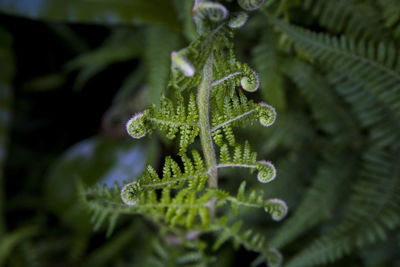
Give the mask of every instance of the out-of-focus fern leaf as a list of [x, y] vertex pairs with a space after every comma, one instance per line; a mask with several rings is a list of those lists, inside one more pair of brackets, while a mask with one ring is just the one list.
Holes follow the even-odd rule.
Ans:
[[[314, 175], [317, 161], [316, 158], [316, 152], [310, 149], [309, 145], [307, 143], [291, 151], [278, 163], [277, 167], [279, 178], [265, 188], [266, 193], [286, 200], [290, 208], [299, 203], [303, 193], [307, 188], [304, 183], [304, 180]], [[293, 177], [302, 177], [303, 179], [293, 179]]]
[[187, 40], [194, 41], [197, 37], [198, 35], [196, 31], [196, 26], [194, 22], [192, 14], [192, 10], [194, 5], [194, 0], [187, 0], [183, 2], [180, 0], [174, 0], [174, 3], [180, 20], [183, 25], [183, 32]]
[[147, 82], [149, 86], [149, 99], [150, 103], [158, 103], [161, 94], [167, 85], [170, 68], [170, 53], [176, 49], [180, 43], [177, 35], [168, 29], [161, 27], [150, 27], [146, 32], [146, 46], [144, 58], [147, 69]]
[[272, 151], [278, 148], [285, 148], [295, 150], [300, 147], [305, 143], [303, 142], [309, 142], [315, 135], [314, 131], [312, 128], [310, 120], [307, 116], [299, 111], [294, 111], [296, 112], [280, 113], [279, 118], [276, 122], [276, 124], [270, 127], [269, 131], [265, 132], [265, 137], [263, 138], [262, 147], [264, 151]]
[[338, 97], [333, 93], [326, 79], [314, 70], [310, 65], [294, 59], [294, 60], [286, 60], [282, 67], [282, 71], [288, 75], [298, 86], [301, 92], [304, 96], [312, 109], [314, 117], [323, 130], [330, 134], [335, 141], [339, 142], [347, 141], [349, 142], [356, 139], [358, 134], [358, 130], [356, 125], [352, 118], [340, 101]]
[[383, 11], [383, 16], [385, 20], [385, 26], [390, 28], [394, 30], [394, 35], [398, 38], [400, 38], [400, 24], [399, 26], [400, 20], [400, 5], [399, 1], [393, 0], [379, 0], [378, 3], [381, 7]]
[[358, 178], [352, 189], [353, 190], [348, 208], [342, 223], [337, 226], [334, 230], [313, 241], [310, 245], [302, 250], [289, 262], [287, 266], [312, 266], [325, 263], [339, 259], [355, 250], [379, 241], [385, 240], [390, 230], [398, 229], [400, 225], [400, 201], [399, 197], [400, 189], [400, 164], [398, 156], [398, 151], [393, 151], [372, 145], [363, 152], [363, 162], [358, 174]]
[[229, 240], [233, 240], [234, 248], [237, 249], [240, 245], [244, 247], [248, 250], [257, 252], [264, 256], [270, 267], [275, 267], [280, 266], [282, 261], [282, 257], [280, 253], [275, 249], [271, 247], [267, 244], [264, 236], [260, 233], [256, 233], [250, 229], [243, 232], [241, 230], [242, 225], [242, 221], [238, 221], [232, 225], [228, 225], [228, 221], [226, 217], [223, 217], [218, 220], [219, 227], [221, 228], [222, 232], [220, 233], [213, 246], [213, 250], [216, 250]]
[[189, 267], [204, 267], [208, 266], [215, 259], [205, 254], [206, 244], [199, 240], [180, 240], [179, 244], [174, 244], [171, 241], [168, 243], [164, 240], [157, 238], [151, 244], [153, 252], [142, 264], [146, 266], [162, 267], [166, 266], [171, 267], [176, 266]]
[[345, 193], [342, 188], [352, 176], [356, 160], [355, 154], [348, 151], [336, 151], [332, 148], [324, 151], [323, 154], [324, 158], [323, 162], [318, 165], [319, 167], [310, 187], [308, 189], [292, 217], [285, 221], [280, 230], [275, 235], [270, 244], [275, 247], [280, 248], [322, 221], [330, 218], [332, 210], [337, 202]]
[[113, 31], [101, 46], [96, 49], [80, 54], [79, 56], [67, 63], [65, 67], [68, 71], [79, 70], [74, 86], [76, 90], [81, 89], [91, 78], [105, 69], [110, 65], [116, 63], [131, 60], [131, 59], [141, 57], [141, 53], [143, 49], [144, 42], [143, 40], [144, 33], [140, 30], [135, 31], [124, 29], [118, 29]]
[[274, 23], [294, 41], [300, 48], [305, 50], [312, 58], [325, 64], [326, 66], [347, 74], [349, 79], [355, 80], [364, 86], [366, 90], [380, 101], [392, 111], [398, 120], [400, 117], [400, 103], [398, 100], [400, 93], [400, 62], [398, 59], [399, 51], [391, 44], [380, 43], [361, 41], [357, 42], [344, 36], [337, 38], [326, 34], [316, 33], [300, 27], [291, 25], [279, 20], [274, 20]]
[[119, 23], [129, 24], [138, 23], [149, 23], [167, 26], [175, 30], [180, 28], [179, 24], [172, 1], [168, 0], [152, 0], [154, 1], [138, 0], [133, 1], [125, 0], [115, 0], [111, 1], [107, 0], [60, 0], [56, 2], [51, 0], [34, 1], [24, 0], [16, 0], [14, 1], [0, 1], [0, 11], [7, 14], [27, 17], [32, 19], [59, 20], [71, 23], [93, 23], [111, 25]]
[[87, 258], [83, 265], [88, 266], [104, 266], [112, 262], [115, 256], [125, 247], [132, 241], [132, 236], [135, 236], [141, 225], [138, 226], [137, 224], [133, 223], [134, 224], [124, 229], [119, 232], [111, 239], [106, 243], [91, 253]]
[[332, 72], [328, 78], [333, 87], [339, 94], [343, 96], [344, 100], [351, 105], [351, 110], [361, 127], [369, 130], [370, 138], [375, 141], [375, 145], [379, 145], [384, 146], [397, 144], [400, 137], [400, 122], [390, 109], [386, 106], [373, 95], [369, 91], [365, 90], [363, 85], [348, 78], [346, 74]]
[[0, 246], [0, 266], [6, 266], [5, 264], [8, 257], [14, 248], [25, 239], [26, 239], [34, 235], [37, 231], [36, 226], [28, 226], [30, 227], [19, 228], [11, 232], [10, 232], [5, 235], [0, 235], [1, 239]]
[[267, 26], [263, 31], [262, 37], [258, 45], [253, 48], [252, 52], [252, 56], [255, 67], [260, 77], [261, 83], [261, 90], [266, 100], [279, 111], [284, 110], [286, 107], [285, 91], [284, 91], [282, 75], [278, 67], [279, 61], [279, 55], [277, 49], [277, 42], [275, 33]]
[[125, 29], [121, 29], [119, 30], [115, 30], [105, 42], [98, 48], [82, 54], [68, 63], [65, 67], [69, 70], [73, 70], [87, 66], [90, 66], [96, 64], [110, 64], [122, 61], [126, 61], [136, 57], [140, 57], [143, 50], [144, 40], [144, 35], [143, 31], [139, 30], [134, 31]]
[[82, 53], [88, 50], [89, 48], [88, 44], [75, 32], [72, 30], [70, 26], [65, 24], [59, 23], [55, 22], [57, 23], [47, 23], [46, 26], [56, 35], [61, 39], [62, 39], [64, 44], [73, 51], [78, 53]]
[[347, 36], [359, 39], [367, 38], [371, 40], [387, 39], [390, 35], [390, 33], [384, 26], [381, 21], [381, 14], [377, 8], [369, 1], [363, 1], [331, 0], [307, 0], [303, 2], [303, 8], [310, 11], [312, 15], [318, 19], [318, 23], [322, 26], [337, 33], [345, 33]]

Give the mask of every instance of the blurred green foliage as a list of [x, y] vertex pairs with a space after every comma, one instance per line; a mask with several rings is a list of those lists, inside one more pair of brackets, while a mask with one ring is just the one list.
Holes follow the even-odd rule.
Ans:
[[[168, 81], [170, 51], [184, 46], [196, 36], [191, 16], [192, 0], [141, 0], [70, 0], [56, 1], [34, 0], [0, 0], [0, 266], [181, 266], [199, 260], [210, 266], [247, 266], [257, 256], [242, 249], [236, 251], [227, 243], [214, 253], [202, 243], [203, 250], [180, 246], [170, 237], [162, 238], [156, 227], [141, 217], [122, 216], [117, 221], [112, 235], [107, 238], [105, 227], [92, 231], [89, 214], [83, 209], [76, 191], [76, 180], [80, 179], [89, 184], [101, 183], [109, 186], [120, 179], [131, 180], [139, 175], [148, 158], [156, 167], [160, 156], [178, 149], [156, 134], [144, 142], [128, 140], [123, 125], [132, 115], [158, 100]], [[278, 107], [278, 122], [267, 131], [253, 128], [240, 134], [256, 145], [259, 155], [276, 162], [279, 179], [263, 187], [269, 196], [285, 199], [291, 211], [286, 221], [278, 225], [253, 212], [243, 214], [250, 227], [264, 234], [271, 245], [280, 249], [284, 257], [284, 266], [311, 266], [321, 264], [333, 266], [400, 266], [400, 161], [400, 10], [399, 0], [270, 0], [265, 3], [262, 11], [253, 12], [245, 28], [235, 35], [238, 57], [254, 64], [262, 83], [257, 98]], [[221, 183], [230, 190], [246, 173], [239, 170], [223, 170]], [[221, 1], [231, 10], [238, 9], [236, 1]]]

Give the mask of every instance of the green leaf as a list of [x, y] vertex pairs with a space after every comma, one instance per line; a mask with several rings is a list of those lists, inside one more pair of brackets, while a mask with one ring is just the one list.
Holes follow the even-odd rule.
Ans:
[[[92, 227], [88, 224], [82, 223], [82, 221], [88, 221], [88, 216], [77, 202], [76, 191], [76, 178], [82, 179], [87, 184], [93, 184], [97, 182], [112, 187], [114, 182], [118, 182], [122, 185], [122, 180], [126, 180], [133, 179], [143, 171], [146, 158], [146, 153], [143, 146], [121, 141], [109, 140], [97, 137], [82, 141], [69, 148], [51, 168], [45, 185], [47, 202], [52, 210], [68, 225], [84, 232], [90, 232]], [[135, 165], [130, 164], [135, 161]]]
[[149, 97], [150, 103], [159, 103], [160, 96], [166, 86], [168, 81], [171, 61], [170, 58], [171, 51], [176, 50], [179, 43], [178, 35], [162, 27], [150, 27], [146, 32], [146, 46], [144, 58], [147, 69], [147, 81], [149, 88]]
[[33, 19], [54, 20], [59, 20], [71, 23], [92, 23], [109, 25], [122, 24], [151, 23], [151, 24], [164, 25], [172, 29], [177, 30], [180, 28], [179, 23], [172, 1], [166, 0], [89, 0], [38, 0], [34, 1], [30, 0], [11, 0], [0, 1], [0, 11], [7, 14], [12, 15], [21, 16]]
[[16, 246], [24, 239], [25, 239], [35, 234], [36, 230], [34, 227], [30, 226], [30, 227], [19, 228], [9, 233], [4, 236], [1, 236], [0, 249], [0, 266], [6, 266], [4, 265], [8, 257], [14, 248]]

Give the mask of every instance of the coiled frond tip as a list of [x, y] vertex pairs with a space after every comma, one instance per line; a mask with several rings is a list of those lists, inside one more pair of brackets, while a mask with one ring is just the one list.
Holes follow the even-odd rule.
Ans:
[[195, 21], [197, 23], [201, 20], [203, 20], [207, 18], [211, 20], [212, 21], [217, 22], [222, 20], [226, 18], [228, 14], [228, 9], [227, 11], [226, 7], [219, 3], [206, 1], [207, 2], [203, 2], [195, 3], [195, 4], [192, 10], [192, 14]]
[[229, 27], [232, 28], [239, 28], [243, 26], [247, 21], [248, 17], [247, 13], [243, 12], [236, 12], [238, 13], [233, 13], [232, 16], [228, 22]]
[[272, 163], [268, 161], [260, 161], [257, 163], [257, 167], [256, 167], [258, 171], [257, 178], [259, 182], [264, 183], [268, 183], [274, 180], [276, 176], [276, 169]]
[[250, 92], [254, 92], [258, 89], [260, 84], [258, 74], [252, 70], [251, 75], [247, 76], [245, 76], [242, 78], [240, 83], [243, 90]]
[[262, 126], [267, 127], [271, 126], [275, 122], [277, 115], [275, 108], [265, 103], [262, 102], [257, 105], [258, 111], [259, 121]]
[[138, 199], [137, 194], [136, 181], [134, 181], [134, 182], [126, 184], [122, 189], [120, 194], [121, 196], [122, 201], [127, 205], [132, 206], [136, 204]]
[[274, 198], [273, 198], [265, 201], [264, 204], [265, 211], [271, 214], [272, 219], [275, 221], [279, 221], [286, 217], [288, 210], [288, 208], [286, 202], [280, 199]]
[[126, 124], [126, 129], [128, 134], [132, 137], [136, 139], [139, 139], [146, 135], [146, 131], [144, 115], [143, 113], [138, 113], [130, 119]]
[[259, 8], [264, 4], [265, 0], [238, 0], [238, 5], [239, 3], [240, 7], [244, 9], [244, 10], [251, 11], [255, 10]]
[[192, 64], [184, 57], [179, 53], [174, 51], [171, 54], [172, 67], [178, 68], [178, 69], [182, 71], [184, 75], [190, 77], [194, 75], [195, 71], [195, 70]]

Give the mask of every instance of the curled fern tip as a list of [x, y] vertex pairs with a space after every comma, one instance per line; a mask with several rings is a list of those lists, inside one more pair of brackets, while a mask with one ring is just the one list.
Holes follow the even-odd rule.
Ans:
[[197, 21], [202, 20], [207, 18], [211, 20], [212, 21], [217, 22], [222, 20], [226, 18], [228, 14], [228, 10], [222, 4], [214, 2], [199, 2], [194, 5], [192, 12], [195, 21]]
[[228, 24], [230, 28], [234, 28], [233, 29], [242, 27], [247, 21], [248, 17], [247, 13], [243, 12], [238, 12], [233, 14], [232, 13], [232, 17], [229, 21]]
[[259, 84], [260, 84], [258, 75], [256, 72], [252, 71], [251, 75], [243, 77], [241, 80], [241, 87], [246, 91], [251, 92], [255, 92], [259, 88]]
[[257, 163], [257, 168], [258, 172], [257, 177], [258, 181], [262, 183], [268, 183], [272, 181], [276, 178], [276, 169], [272, 163], [270, 162], [265, 161], [261, 161]]
[[127, 184], [122, 188], [121, 193], [121, 198], [123, 202], [127, 205], [132, 206], [136, 204], [138, 199], [137, 194], [137, 190], [136, 181], [128, 184]]
[[144, 115], [143, 113], [138, 113], [130, 119], [126, 124], [126, 129], [127, 131], [130, 136], [136, 139], [139, 139], [145, 136], [146, 135], [146, 131]]
[[286, 202], [280, 199], [274, 198], [273, 199], [269, 199], [265, 201], [264, 206], [265, 211], [271, 214], [272, 219], [275, 221], [280, 221], [286, 217], [288, 210], [288, 208]]
[[190, 77], [194, 75], [195, 71], [195, 70], [192, 64], [185, 58], [177, 52], [173, 51], [171, 54], [172, 67], [178, 68], [178, 69], [182, 71], [185, 76]]
[[240, 7], [244, 9], [244, 10], [251, 11], [255, 10], [259, 8], [263, 5], [265, 1], [263, 0], [238, 0], [238, 5], [239, 3]]
[[258, 104], [258, 112], [260, 124], [265, 127], [269, 127], [270, 126], [275, 122], [277, 115], [275, 108], [270, 105], [261, 102], [261, 103]]

